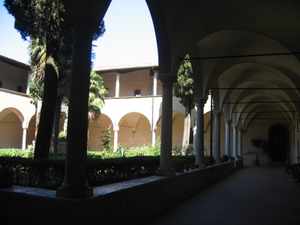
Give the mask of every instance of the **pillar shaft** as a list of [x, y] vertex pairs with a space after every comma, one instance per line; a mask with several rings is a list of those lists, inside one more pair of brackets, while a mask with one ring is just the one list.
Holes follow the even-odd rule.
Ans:
[[167, 77], [163, 77], [163, 74], [160, 78], [162, 82], [163, 91], [162, 102], [162, 109], [161, 132], [161, 139], [160, 168], [159, 173], [162, 175], [169, 175], [173, 173], [172, 164], [171, 166], [172, 150], [172, 120], [173, 98], [173, 92], [172, 94], [173, 84], [174, 78], [167, 75]]
[[156, 143], [156, 134], [155, 130], [152, 130], [152, 146], [154, 147]]
[[117, 151], [118, 147], [118, 139], [119, 129], [114, 129], [114, 135], [113, 150], [116, 151]]
[[27, 128], [23, 128], [22, 137], [22, 150], [25, 150], [26, 148], [27, 142], [26, 144], [27, 136]]
[[218, 112], [212, 112], [214, 113], [213, 120], [213, 153], [213, 158], [214, 158], [216, 162], [220, 162], [220, 113]]
[[292, 130], [291, 134], [292, 136], [291, 150], [290, 155], [290, 160], [291, 164], [296, 164], [298, 161], [298, 151], [297, 147], [298, 143], [297, 132], [296, 128], [293, 127]]
[[237, 129], [233, 124], [232, 129], [232, 157], [237, 158]]
[[224, 136], [225, 140], [225, 147], [224, 145], [225, 149], [224, 147], [225, 151], [224, 154], [227, 156], [229, 156], [230, 148], [230, 125], [228, 121], [225, 121], [225, 138]]
[[92, 190], [88, 187], [85, 164], [87, 155], [87, 142], [88, 120], [88, 108], [89, 88], [90, 80], [91, 58], [92, 31], [83, 28], [86, 26], [79, 27], [75, 27], [72, 62], [72, 76], [70, 92], [70, 100], [68, 112], [67, 143], [67, 149], [64, 181], [62, 187], [57, 192], [58, 196], [73, 198], [78, 198], [90, 196], [92, 195]]
[[237, 129], [237, 156], [239, 156], [240, 158], [241, 154], [241, 133], [240, 129]]
[[153, 77], [153, 96], [157, 96], [157, 73], [155, 70]]
[[117, 99], [120, 95], [120, 75], [118, 72], [116, 75], [115, 91], [115, 97], [117, 97]]
[[203, 110], [205, 102], [205, 100], [200, 98], [197, 98], [195, 103], [197, 108], [196, 117], [196, 123], [195, 142], [194, 150], [195, 156], [195, 161], [196, 165], [201, 166], [204, 156], [204, 121]]

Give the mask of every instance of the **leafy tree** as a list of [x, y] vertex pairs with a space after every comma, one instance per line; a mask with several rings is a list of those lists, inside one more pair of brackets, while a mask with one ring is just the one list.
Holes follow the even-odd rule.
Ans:
[[112, 148], [112, 131], [111, 127], [108, 128], [103, 131], [102, 143], [103, 149], [103, 150], [108, 151], [112, 150], [113, 146]]
[[194, 81], [192, 75], [193, 73], [191, 61], [189, 59], [189, 55], [187, 55], [180, 66], [177, 75], [177, 81], [175, 84], [175, 96], [179, 98], [180, 99], [180, 103], [185, 107], [186, 114], [190, 114], [191, 111], [194, 107]]
[[[58, 73], [57, 68], [54, 62], [58, 57], [59, 50], [62, 42], [64, 41], [63, 36], [63, 32], [66, 24], [63, 16], [65, 12], [62, 1], [36, 0], [5, 0], [4, 4], [10, 14], [11, 13], [15, 18], [15, 27], [21, 34], [22, 38], [34, 40], [32, 43], [32, 49], [35, 49], [35, 47], [44, 46], [45, 52], [37, 51], [44, 57], [35, 57], [40, 59], [41, 64], [37, 63], [36, 66], [43, 68], [44, 80], [43, 102], [40, 115], [39, 129], [37, 134], [34, 157], [37, 159], [48, 158], [53, 123], [56, 103], [57, 93]], [[33, 50], [32, 55], [39, 56], [39, 54], [35, 54]], [[41, 70], [36, 73], [39, 74]]]
[[104, 83], [103, 79], [96, 71], [92, 71], [90, 75], [90, 80], [89, 99], [88, 105], [89, 109], [89, 114], [91, 119], [95, 119], [101, 112], [101, 108], [103, 107], [104, 103], [104, 98], [107, 94], [108, 92], [104, 85]]
[[[35, 149], [35, 158], [39, 159], [44, 158], [48, 158], [53, 123], [55, 115], [60, 110], [61, 96], [57, 96], [58, 79], [62, 79], [67, 77], [64, 70], [66, 63], [70, 61], [72, 54], [72, 30], [70, 29], [67, 14], [64, 7], [64, 1], [36, 0], [5, 0], [4, 4], [10, 14], [12, 14], [15, 18], [15, 27], [20, 33], [23, 38], [27, 40], [31, 38], [33, 47], [43, 46], [46, 52], [37, 51], [44, 57], [35, 57], [41, 61], [36, 61], [36, 75], [40, 73], [44, 75], [44, 90], [42, 96], [44, 104], [42, 105], [41, 114]], [[104, 22], [102, 21], [99, 26], [98, 30], [94, 35], [95, 39], [102, 35], [105, 29], [104, 26]], [[32, 51], [32, 56], [39, 56], [39, 54], [33, 53], [36, 51]]]
[[[191, 111], [194, 107], [195, 106], [194, 101], [194, 83], [192, 66], [189, 55], [186, 55], [185, 59], [183, 60], [181, 65], [179, 67], [177, 75], [177, 81], [174, 86], [175, 96], [179, 98], [180, 99], [180, 103], [185, 107], [185, 111], [186, 117], [185, 121], [189, 120], [190, 122]], [[193, 140], [192, 137], [192, 128], [190, 125], [190, 129], [189, 144], [191, 144]], [[186, 126], [187, 122], [185, 122]]]

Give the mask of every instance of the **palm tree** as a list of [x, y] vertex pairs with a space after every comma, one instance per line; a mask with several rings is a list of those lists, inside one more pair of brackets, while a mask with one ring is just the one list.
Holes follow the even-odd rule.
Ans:
[[[57, 151], [59, 128], [61, 107], [63, 99], [67, 105], [68, 92], [69, 88], [68, 87], [68, 82], [70, 75], [71, 57], [71, 53], [70, 48], [68, 51], [68, 46], [63, 46], [62, 48], [64, 51], [64, 55], [59, 57], [56, 63], [53, 59], [52, 64], [53, 68], [56, 70], [58, 79], [56, 100], [53, 126], [52, 139], [54, 153], [58, 152]], [[41, 99], [43, 95], [45, 74], [45, 67], [47, 63], [46, 50], [45, 46], [41, 44], [38, 40], [32, 40], [30, 47], [30, 52], [32, 72], [32, 80], [30, 83], [30, 94], [33, 98], [33, 102], [37, 106], [37, 101]], [[90, 75], [90, 82], [89, 105], [89, 119], [95, 119], [100, 115], [102, 106], [104, 105], [104, 97], [107, 93], [107, 90], [104, 86], [104, 82], [101, 76], [96, 72], [92, 71]]]
[[[32, 73], [32, 80], [30, 83], [30, 93], [33, 98], [33, 102], [36, 107], [36, 127], [38, 127], [36, 135], [36, 140], [34, 156], [37, 159], [48, 158], [50, 143], [50, 139], [52, 131], [57, 94], [57, 86], [59, 73], [57, 64], [54, 59], [51, 55], [47, 54], [47, 49], [45, 45], [38, 39], [32, 39], [29, 49], [30, 49], [30, 54]], [[43, 103], [47, 102], [47, 104], [42, 104], [39, 123], [37, 120], [37, 101], [43, 99]]]

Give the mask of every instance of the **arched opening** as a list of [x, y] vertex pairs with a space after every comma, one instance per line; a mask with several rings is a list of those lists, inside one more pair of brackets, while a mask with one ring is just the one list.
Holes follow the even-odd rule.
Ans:
[[[151, 15], [146, 0], [136, 0], [128, 2], [123, 0], [112, 0], [104, 18], [106, 31], [104, 35], [95, 42], [96, 47], [95, 50], [96, 59], [94, 67], [98, 69], [111, 68], [124, 68], [140, 66], [152, 66], [158, 64], [157, 47], [155, 31]], [[123, 90], [122, 83], [119, 87]]]
[[146, 145], [150, 145], [151, 143], [151, 128], [149, 120], [143, 115], [139, 113], [130, 113], [126, 115], [120, 120], [119, 125], [119, 145], [126, 147], [134, 147]]
[[37, 117], [33, 116], [30, 121], [28, 126], [27, 133], [27, 142], [26, 140], [27, 145], [32, 145], [34, 140], [35, 140], [36, 130], [36, 118]]
[[103, 148], [103, 137], [107, 134], [105, 133], [109, 133], [111, 134], [110, 138], [112, 142], [113, 138], [113, 133], [112, 131], [113, 127], [112, 122], [110, 118], [104, 114], [102, 114], [95, 120], [91, 120], [89, 121], [88, 140], [88, 149], [91, 150], [102, 150]]
[[175, 113], [173, 116], [172, 136], [172, 140], [173, 148], [177, 148], [180, 149], [182, 145], [183, 140], [184, 122], [184, 114], [180, 113]]
[[211, 122], [211, 111], [204, 113], [204, 155], [206, 156], [210, 156], [211, 154]]
[[[175, 149], [180, 150], [182, 146], [183, 142], [184, 128], [184, 120], [185, 118], [183, 113], [180, 113], [176, 112], [178, 113], [173, 113], [172, 132], [172, 145], [173, 149]], [[161, 118], [157, 121], [156, 130], [156, 134], [155, 132], [156, 138], [156, 143], [160, 143], [161, 127]]]
[[276, 125], [272, 125], [269, 129], [268, 148], [268, 153], [272, 161], [279, 162], [283, 162], [287, 159], [287, 155], [289, 146], [289, 132], [286, 126], [285, 126], [281, 124], [274, 124]]
[[22, 146], [22, 119], [23, 117], [17, 110], [13, 109], [6, 109], [1, 112], [0, 113], [0, 148], [21, 148]]

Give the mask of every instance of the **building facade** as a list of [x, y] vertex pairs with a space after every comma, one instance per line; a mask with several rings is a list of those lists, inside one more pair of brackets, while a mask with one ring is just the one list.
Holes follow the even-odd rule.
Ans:
[[[88, 150], [102, 150], [102, 137], [108, 129], [111, 131], [112, 145], [115, 151], [120, 147], [134, 147], [148, 145], [155, 145], [160, 143], [159, 137], [160, 137], [162, 93], [161, 83], [157, 78], [158, 71], [156, 67], [137, 67], [135, 68], [126, 68], [96, 71], [103, 77], [104, 84], [108, 91], [104, 106], [101, 110], [101, 114], [96, 118], [89, 121], [88, 142]], [[0, 89], [0, 148], [19, 148], [26, 149], [28, 145], [32, 145], [35, 137], [36, 129], [35, 119], [39, 110], [32, 104], [31, 99], [27, 92], [30, 70], [29, 66], [1, 56], [0, 69], [2, 86]], [[181, 148], [184, 141], [184, 129], [185, 109], [179, 102], [178, 98], [174, 97], [173, 102], [173, 127], [172, 140], [174, 148]], [[64, 119], [67, 112], [66, 107], [62, 113]], [[62, 125], [62, 129], [67, 127]]]

